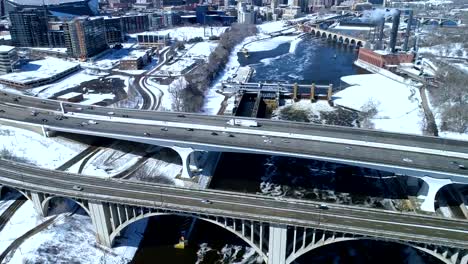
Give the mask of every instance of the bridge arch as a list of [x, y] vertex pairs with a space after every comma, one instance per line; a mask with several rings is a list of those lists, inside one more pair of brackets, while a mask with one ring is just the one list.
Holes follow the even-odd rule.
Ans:
[[214, 224], [230, 232], [238, 237], [248, 244], [251, 247], [261, 256], [265, 263], [268, 263], [268, 259], [267, 254], [260, 249], [258, 245], [257, 245], [249, 239], [241, 234], [241, 233], [226, 225], [213, 219], [212, 219], [198, 215], [170, 212], [165, 213], [161, 212], [152, 212], [146, 213], [129, 219], [122, 223], [112, 231], [110, 235], [110, 239], [111, 245], [113, 244], [115, 239], [125, 228], [131, 224], [140, 220], [154, 216], [165, 216], [170, 215], [187, 216], [194, 217], [201, 220]]
[[327, 33], [325, 32], [324, 31], [321, 35], [322, 38], [327, 38]]
[[356, 46], [357, 47], [363, 47], [363, 45], [361, 41], [357, 41]]
[[344, 43], [344, 44], [349, 45], [350, 41], [350, 39], [349, 38], [345, 38]]
[[321, 35], [321, 31], [316, 31], [315, 35], [316, 37], [320, 37]]
[[[370, 237], [344, 237], [334, 238], [332, 237], [318, 243], [311, 243], [307, 246], [289, 255], [286, 260], [286, 264], [290, 264], [297, 260], [301, 256], [315, 249], [319, 248], [323, 246], [329, 245], [337, 243], [362, 240], [366, 240], [381, 241]], [[468, 254], [464, 256], [461, 256], [461, 262], [452, 262], [452, 256], [446, 252], [442, 252], [440, 253], [434, 250], [409, 243], [400, 241], [391, 241], [394, 243], [410, 247], [422, 252], [426, 253], [438, 259], [443, 263], [448, 264], [460, 263], [461, 264], [468, 264]]]
[[315, 33], [315, 29], [311, 29], [311, 32], [309, 32], [313, 35], [315, 35], [316, 31]]
[[339, 36], [338, 41], [338, 43], [343, 43], [344, 42], [344, 38], [341, 36]]
[[0, 185], [0, 197], [1, 199], [4, 195], [5, 194], [5, 190], [11, 190], [15, 191], [19, 193], [27, 199], [30, 200], [32, 200], [30, 195], [26, 194], [28, 193], [24, 191], [13, 187]]
[[350, 44], [352, 46], [356, 46], [356, 40], [355, 39], [351, 39]]
[[338, 36], [337, 35], [333, 35], [333, 37], [332, 37], [334, 42], [337, 42], [338, 40]]
[[439, 23], [441, 27], [442, 26], [448, 26], [452, 27], [452, 26], [454, 27], [458, 25], [458, 23], [456, 21], [452, 20], [444, 20]]
[[42, 208], [41, 209], [43, 213], [44, 217], [47, 217], [49, 212], [49, 207], [50, 201], [52, 201], [54, 199], [60, 199], [69, 200], [80, 206], [88, 215], [89, 216], [91, 216], [91, 213], [87, 204], [87, 202], [86, 202], [71, 198], [59, 196], [48, 196], [50, 197], [46, 197], [41, 203]]

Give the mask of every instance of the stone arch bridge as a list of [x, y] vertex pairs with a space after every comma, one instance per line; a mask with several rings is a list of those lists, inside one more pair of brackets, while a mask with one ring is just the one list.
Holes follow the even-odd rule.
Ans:
[[317, 28], [305, 26], [302, 26], [301, 30], [305, 32], [307, 32], [314, 36], [318, 38], [325, 39], [328, 41], [333, 42], [340, 44], [346, 45], [352, 47], [358, 48], [362, 47], [366, 45], [367, 41], [363, 39], [348, 35]]

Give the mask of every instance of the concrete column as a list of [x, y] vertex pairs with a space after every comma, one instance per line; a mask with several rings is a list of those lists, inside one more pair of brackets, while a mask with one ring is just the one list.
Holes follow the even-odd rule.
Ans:
[[434, 206], [436, 195], [439, 190], [446, 185], [450, 184], [453, 182], [449, 179], [439, 179], [426, 176], [422, 178], [421, 178], [424, 182], [423, 186], [421, 188], [418, 192], [418, 198], [420, 199], [424, 199], [423, 203], [421, 205], [421, 210], [431, 212], [435, 212], [435, 206]]
[[467, 254], [463, 256], [462, 255], [460, 262], [460, 264], [468, 264], [468, 254]]
[[312, 83], [311, 88], [310, 95], [310, 99], [312, 103], [315, 102], [315, 83]]
[[269, 237], [268, 260], [268, 264], [285, 264], [286, 260], [287, 235], [287, 227], [284, 225], [271, 224], [269, 228]]
[[327, 96], [327, 100], [331, 100], [332, 96], [333, 88], [333, 84], [330, 84], [328, 89]]
[[42, 207], [42, 202], [43, 200], [39, 194], [35, 192], [31, 192], [31, 199], [33, 203], [33, 206], [39, 216], [40, 215], [41, 217], [45, 217], [44, 211]]
[[186, 148], [175, 146], [173, 146], [172, 149], [176, 151], [180, 156], [182, 160], [182, 178], [190, 178], [192, 177], [192, 173], [190, 167], [190, 160], [191, 154], [195, 151], [191, 148]]
[[112, 242], [110, 238], [110, 235], [112, 231], [110, 212], [109, 205], [101, 202], [93, 201], [89, 201], [89, 208], [91, 215], [92, 222], [95, 229], [97, 241], [99, 243], [102, 245], [110, 248], [112, 246]]
[[296, 102], [298, 99], [298, 84], [296, 83], [294, 83], [293, 88], [293, 100]]

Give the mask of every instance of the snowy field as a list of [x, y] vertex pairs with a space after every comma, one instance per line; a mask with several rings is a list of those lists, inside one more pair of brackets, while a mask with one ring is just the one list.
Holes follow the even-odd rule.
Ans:
[[43, 86], [38, 87], [28, 90], [28, 91], [37, 96], [42, 98], [46, 98], [53, 97], [55, 94], [67, 89], [69, 89], [78, 86], [83, 82], [88, 81], [99, 78], [99, 75], [93, 75], [89, 74], [87, 70], [82, 70], [67, 77], [57, 82]]
[[372, 120], [376, 129], [395, 132], [414, 134], [422, 134], [422, 125], [423, 113], [419, 105], [421, 101], [418, 90], [413, 87], [404, 85], [378, 74], [368, 74], [364, 75], [355, 75], [342, 77], [341, 80], [353, 86], [338, 92], [333, 96], [335, 104], [359, 110], [369, 102], [373, 102], [377, 107], [378, 113]]
[[[44, 168], [55, 169], [86, 148], [86, 146], [78, 143], [58, 138], [48, 138], [31, 131], [8, 126], [0, 125], [0, 148], [8, 150], [15, 156], [26, 159], [30, 163]], [[47, 152], [47, 156], [43, 154]]]
[[205, 42], [201, 42], [197, 43], [190, 47], [188, 47], [185, 56], [191, 57], [202, 58], [207, 58], [216, 47], [218, 45], [217, 42], [211, 41], [203, 41]]

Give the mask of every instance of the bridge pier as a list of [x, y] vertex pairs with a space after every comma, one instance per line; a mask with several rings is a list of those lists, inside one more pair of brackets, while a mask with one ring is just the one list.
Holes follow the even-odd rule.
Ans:
[[33, 202], [33, 206], [39, 216], [44, 217], [46, 216], [43, 209], [42, 202], [45, 199], [40, 199], [42, 198], [40, 194], [35, 192], [31, 192], [31, 201]]
[[171, 148], [176, 151], [180, 156], [182, 161], [182, 170], [181, 177], [184, 178], [190, 178], [194, 175], [193, 174], [190, 168], [191, 159], [193, 156], [194, 150], [191, 148], [187, 148], [175, 146]]
[[286, 225], [271, 224], [269, 228], [269, 237], [268, 264], [286, 264], [287, 235], [287, 229]]
[[423, 203], [421, 205], [421, 210], [429, 212], [435, 212], [435, 207], [434, 205], [437, 192], [443, 187], [449, 184], [450, 184], [454, 183], [449, 179], [439, 179], [426, 176], [422, 178], [421, 178], [424, 182], [423, 186], [421, 188], [418, 192], [418, 198], [423, 199], [424, 199]]
[[96, 201], [89, 201], [89, 208], [91, 219], [96, 232], [96, 236], [97, 242], [102, 245], [111, 248], [112, 244], [110, 237], [112, 231], [112, 227], [110, 213], [110, 209], [109, 205]]

